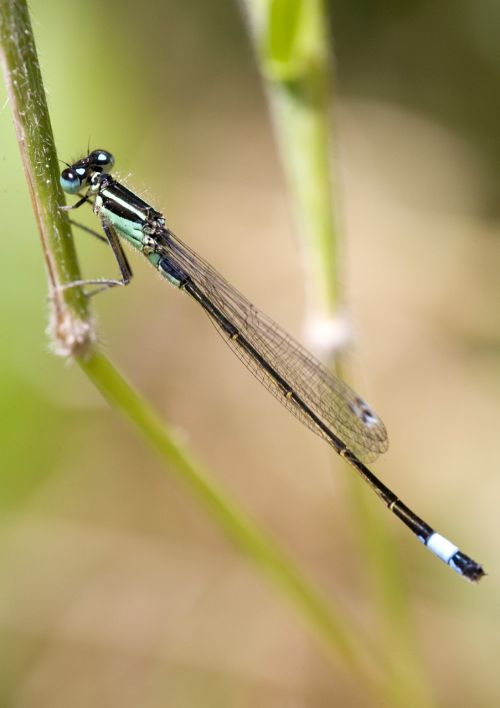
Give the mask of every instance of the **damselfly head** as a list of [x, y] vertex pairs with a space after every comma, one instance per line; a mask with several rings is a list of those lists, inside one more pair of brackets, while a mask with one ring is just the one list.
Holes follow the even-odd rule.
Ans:
[[64, 191], [70, 194], [76, 194], [85, 184], [89, 182], [92, 176], [96, 173], [108, 172], [114, 166], [114, 158], [112, 154], [105, 150], [94, 150], [85, 157], [69, 166], [61, 172], [60, 181], [62, 187]]

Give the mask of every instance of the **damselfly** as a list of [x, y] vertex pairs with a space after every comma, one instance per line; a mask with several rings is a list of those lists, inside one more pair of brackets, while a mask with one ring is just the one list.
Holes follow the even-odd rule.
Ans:
[[388, 447], [385, 425], [366, 402], [317, 360], [278, 325], [255, 307], [206, 262], [182, 242], [167, 226], [163, 216], [109, 174], [114, 164], [114, 157], [106, 150], [94, 150], [85, 157], [64, 169], [61, 174], [61, 185], [68, 194], [76, 194], [81, 198], [69, 209], [75, 209], [88, 201], [99, 218], [106, 238], [96, 233], [112, 247], [122, 278], [114, 280], [86, 280], [68, 285], [97, 284], [104, 288], [128, 284], [133, 274], [119, 236], [145, 256], [161, 275], [200, 304], [232, 349], [255, 376], [280, 402], [302, 422], [328, 442], [340, 456], [350, 463], [387, 506], [417, 537], [431, 551], [454, 570], [471, 581], [478, 581], [484, 574], [482, 566], [467, 556], [420, 518], [368, 469], [362, 461], [372, 461]]

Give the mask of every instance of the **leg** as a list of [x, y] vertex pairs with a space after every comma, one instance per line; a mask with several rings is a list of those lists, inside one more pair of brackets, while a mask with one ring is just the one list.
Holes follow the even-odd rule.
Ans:
[[129, 284], [133, 274], [127, 258], [116, 232], [111, 225], [102, 220], [101, 223], [106, 236], [105, 239], [98, 234], [87, 228], [82, 226], [84, 230], [101, 239], [106, 241], [111, 247], [121, 273], [121, 279], [102, 279], [80, 280], [65, 284], [60, 286], [60, 290], [64, 290], [79, 286], [92, 285], [96, 285], [101, 286], [86, 294], [89, 297], [107, 289], [118, 286], [124, 286]]
[[75, 204], [71, 205], [62, 205], [58, 207], [62, 211], [70, 211], [78, 208], [82, 205], [87, 202], [91, 202], [91, 201], [88, 196], [89, 195], [83, 195]]
[[128, 285], [133, 274], [127, 258], [118, 236], [116, 232], [110, 224], [103, 220], [101, 220], [102, 226], [109, 244], [111, 247], [121, 273], [122, 279], [119, 283], [123, 285]]
[[103, 242], [108, 244], [108, 239], [101, 234], [80, 223], [70, 219], [70, 224], [88, 233]]

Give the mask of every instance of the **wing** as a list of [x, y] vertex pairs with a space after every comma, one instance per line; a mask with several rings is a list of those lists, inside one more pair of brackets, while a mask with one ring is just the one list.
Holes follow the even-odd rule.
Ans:
[[[217, 307], [224, 316], [306, 404], [341, 440], [349, 449], [365, 461], [372, 461], [388, 448], [387, 432], [383, 423], [369, 405], [346, 384], [331, 373], [328, 369], [270, 318], [255, 307], [215, 270], [175, 236], [171, 231], [165, 230], [158, 240], [163, 255], [171, 263], [173, 268], [186, 275], [206, 298]], [[222, 334], [224, 339], [259, 381], [298, 418], [316, 433], [330, 441], [326, 435], [291, 398], [286, 398], [277, 382], [246, 349], [240, 346], [237, 339], [231, 339], [214, 316], [210, 318]]]

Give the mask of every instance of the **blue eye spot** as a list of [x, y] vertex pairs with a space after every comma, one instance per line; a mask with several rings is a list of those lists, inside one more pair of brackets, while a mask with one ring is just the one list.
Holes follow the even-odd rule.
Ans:
[[69, 168], [62, 171], [60, 178], [60, 183], [62, 188], [66, 193], [73, 194], [77, 193], [81, 187], [81, 180], [76, 171]]
[[102, 170], [106, 171], [110, 169], [114, 166], [114, 159], [113, 155], [109, 152], [105, 150], [94, 150], [88, 157], [91, 164], [101, 167]]

